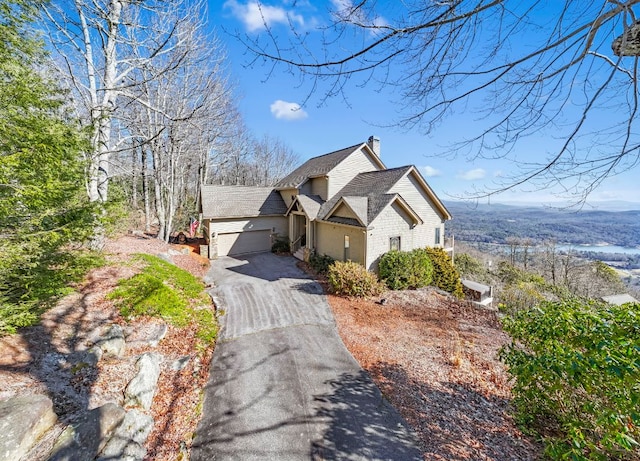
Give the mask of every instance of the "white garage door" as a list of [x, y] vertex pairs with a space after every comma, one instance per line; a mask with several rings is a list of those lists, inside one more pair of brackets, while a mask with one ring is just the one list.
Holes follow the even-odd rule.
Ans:
[[218, 253], [220, 256], [229, 255], [236, 255], [248, 253], [265, 252], [271, 250], [270, 230], [257, 230], [255, 231], [246, 231], [235, 233], [224, 233], [218, 234]]

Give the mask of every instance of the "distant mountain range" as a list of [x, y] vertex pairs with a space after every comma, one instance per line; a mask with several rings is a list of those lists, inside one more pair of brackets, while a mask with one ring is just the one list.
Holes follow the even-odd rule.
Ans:
[[[586, 203], [581, 210], [584, 211], [592, 211], [596, 210], [603, 211], [631, 211], [640, 210], [640, 202], [617, 200], [611, 200], [607, 201], [595, 201]], [[529, 208], [555, 208], [562, 209], [562, 208], [576, 211], [576, 208], [571, 206], [573, 204], [558, 202], [547, 204], [541, 204], [529, 202], [508, 201], [506, 202], [499, 202], [494, 205], [501, 205], [522, 207]], [[451, 201], [450, 203], [467, 203], [465, 202], [455, 202]]]
[[559, 243], [582, 245], [606, 243], [626, 247], [640, 247], [640, 204], [619, 201], [601, 202], [584, 207], [579, 211], [537, 206], [528, 203], [518, 206], [511, 204], [474, 204], [466, 202], [444, 201], [445, 205], [453, 216], [453, 220], [447, 223], [447, 233], [455, 235], [456, 239], [468, 242], [505, 243], [508, 237], [527, 237], [539, 241], [554, 239]]

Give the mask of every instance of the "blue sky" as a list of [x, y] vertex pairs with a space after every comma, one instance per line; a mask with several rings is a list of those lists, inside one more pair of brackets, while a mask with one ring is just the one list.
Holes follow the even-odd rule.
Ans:
[[[381, 139], [382, 158], [388, 168], [409, 164], [416, 165], [439, 196], [444, 199], [457, 198], [492, 185], [517, 170], [517, 165], [504, 159], [488, 160], [471, 160], [462, 155], [453, 158], [446, 154], [451, 143], [461, 141], [465, 131], [477, 122], [472, 115], [465, 114], [453, 114], [431, 134], [426, 136], [415, 130], [406, 132], [396, 127], [390, 127], [397, 113], [397, 100], [389, 89], [371, 83], [360, 87], [354, 84], [349, 87], [347, 102], [341, 96], [322, 101], [319, 92], [306, 99], [310, 90], [309, 82], [301, 82], [299, 76], [284, 72], [279, 68], [269, 76], [270, 65], [247, 66], [252, 58], [234, 34], [247, 34], [252, 37], [263, 31], [262, 16], [254, 0], [209, 0], [209, 21], [227, 50], [232, 81], [236, 82], [239, 98], [238, 105], [249, 129], [258, 137], [265, 134], [278, 137], [299, 154], [302, 160], [364, 141], [372, 134]], [[290, 31], [290, 23], [300, 32], [314, 34], [317, 26], [327, 22], [326, 12], [333, 4], [343, 3], [349, 0], [313, 1], [270, 0], [262, 3], [262, 12], [275, 33], [284, 40]], [[640, 168], [608, 179], [590, 195], [589, 202], [616, 200], [640, 202], [640, 183], [637, 178]], [[537, 191], [534, 185], [526, 186], [492, 197], [491, 202], [526, 202], [545, 204], [558, 201], [552, 190]], [[532, 137], [518, 144], [519, 158], [539, 158], [550, 153], [553, 145], [552, 140], [544, 137]]]

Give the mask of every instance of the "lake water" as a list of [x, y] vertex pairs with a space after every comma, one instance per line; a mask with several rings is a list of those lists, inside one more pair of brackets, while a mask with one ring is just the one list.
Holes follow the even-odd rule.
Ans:
[[587, 251], [595, 252], [613, 254], [611, 253], [634, 254], [640, 254], [640, 248], [631, 248], [623, 247], [612, 245], [601, 245], [603, 246], [595, 245], [557, 245], [557, 250], [563, 251], [567, 251], [571, 250], [581, 252], [589, 252]]

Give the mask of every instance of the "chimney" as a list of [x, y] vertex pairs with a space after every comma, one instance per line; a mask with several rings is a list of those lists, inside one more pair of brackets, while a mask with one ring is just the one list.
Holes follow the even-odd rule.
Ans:
[[380, 140], [378, 137], [374, 136], [370, 136], [368, 139], [367, 143], [368, 145], [375, 154], [376, 154], [379, 158], [381, 153], [380, 150]]

